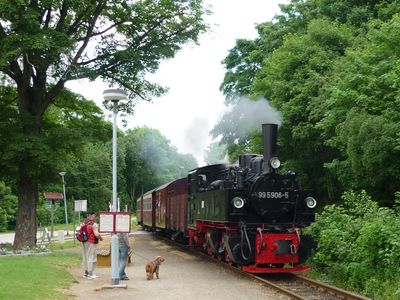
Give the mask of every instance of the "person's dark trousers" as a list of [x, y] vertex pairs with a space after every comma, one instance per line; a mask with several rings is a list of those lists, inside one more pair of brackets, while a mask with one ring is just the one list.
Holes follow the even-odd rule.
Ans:
[[119, 276], [120, 280], [124, 280], [128, 279], [127, 274], [126, 276], [125, 269], [126, 261], [128, 254], [128, 246], [124, 245], [119, 245]]

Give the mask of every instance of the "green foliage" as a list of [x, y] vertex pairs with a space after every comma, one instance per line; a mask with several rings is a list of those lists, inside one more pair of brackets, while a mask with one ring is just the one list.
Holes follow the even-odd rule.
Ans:
[[[251, 98], [266, 97], [282, 115], [282, 125], [279, 131], [279, 155], [286, 168], [295, 169], [303, 184], [314, 188], [323, 202], [328, 199], [332, 202], [346, 189], [366, 189], [368, 193], [388, 204], [393, 204], [393, 195], [398, 189], [399, 145], [398, 126], [400, 119], [399, 96], [399, 43], [399, 1], [374, 1], [292, 0], [289, 4], [281, 6], [282, 14], [277, 16], [274, 21], [258, 25], [259, 37], [252, 41], [239, 40], [224, 61], [227, 70], [221, 89], [227, 97], [227, 102], [236, 104], [241, 94]], [[239, 152], [248, 150], [248, 146], [258, 137], [249, 134], [241, 140], [231, 139], [233, 127], [223, 125], [235, 120], [222, 120], [215, 128], [222, 136], [222, 143], [226, 145], [232, 161]]]
[[[51, 214], [50, 210], [45, 207], [44, 202], [45, 201], [40, 201], [38, 205], [37, 212], [37, 226], [42, 228], [46, 227], [50, 228], [51, 224]], [[59, 224], [63, 223], [63, 230], [65, 227], [65, 213], [64, 208], [65, 207], [61, 206], [55, 210], [53, 218], [53, 224]], [[70, 210], [68, 213], [69, 219], [69, 224], [71, 224], [72, 219], [72, 215]]]
[[[353, 109], [348, 113], [346, 121], [338, 127], [336, 140], [346, 149], [347, 159], [345, 161], [350, 163], [350, 168], [341, 170], [348, 174], [341, 174], [350, 179], [349, 181], [343, 182], [343, 186], [350, 188], [364, 188], [369, 190], [372, 195], [376, 197], [380, 196], [384, 199], [390, 198], [398, 188], [400, 182], [400, 178], [396, 166], [400, 165], [400, 160], [399, 151], [395, 148], [398, 143], [397, 141], [400, 128], [399, 124], [383, 116], [376, 116], [363, 112], [359, 112], [358, 109]], [[387, 178], [392, 178], [389, 182]], [[385, 166], [384, 168], [377, 166]]]
[[0, 232], [12, 229], [15, 225], [17, 205], [18, 201], [17, 197], [12, 193], [10, 188], [6, 186], [4, 182], [0, 181]]
[[111, 135], [111, 125], [103, 120], [103, 114], [100, 108], [96, 106], [94, 102], [86, 99], [65, 89], [43, 116], [42, 134], [26, 136], [19, 121], [20, 117], [12, 103], [14, 95], [4, 86], [0, 97], [0, 105], [5, 108], [1, 111], [2, 117], [0, 127], [5, 134], [0, 134], [0, 159], [0, 166], [3, 171], [2, 176], [18, 178], [18, 166], [15, 162], [24, 162], [25, 166], [29, 166], [26, 176], [31, 176], [40, 179], [41, 184], [46, 184], [58, 179], [58, 173], [63, 166], [64, 157], [72, 153], [79, 153], [84, 145], [89, 141], [105, 139]]
[[[88, 210], [98, 211], [103, 210], [108, 210], [108, 203], [112, 197], [112, 147], [111, 142], [104, 143], [98, 142], [96, 143], [88, 143], [82, 150], [79, 156], [69, 156], [66, 171], [66, 193], [70, 199], [81, 200], [87, 200]], [[122, 147], [118, 147], [118, 159], [117, 163], [119, 170], [124, 170]], [[120, 175], [122, 171], [119, 171], [117, 181], [120, 189], [123, 187]]]
[[399, 101], [398, 96], [399, 89], [398, 46], [391, 39], [399, 35], [400, 18], [395, 16], [389, 21], [384, 23], [380, 21], [371, 22], [367, 38], [364, 47], [348, 51], [347, 56], [338, 63], [332, 76], [332, 83], [329, 88], [330, 94], [322, 108], [326, 111], [330, 111], [321, 120], [319, 125], [326, 140], [326, 144], [338, 149], [340, 153], [336, 160], [330, 162], [325, 165], [333, 169], [345, 188], [367, 189], [369, 193], [384, 200], [389, 201], [398, 189], [399, 183], [398, 173], [395, 171], [400, 161], [398, 142]]
[[[80, 121], [80, 117], [86, 120], [91, 118], [90, 113], [82, 114], [76, 106], [71, 113], [54, 119], [49, 108], [54, 104], [62, 104], [67, 112], [66, 102], [57, 101], [67, 81], [85, 78], [92, 80], [101, 78], [114, 86], [125, 88], [130, 94], [127, 102], [119, 108], [131, 113], [137, 100], [150, 99], [163, 93], [166, 89], [145, 79], [147, 74], [155, 72], [162, 60], [173, 57], [186, 42], [196, 42], [199, 35], [207, 29], [202, 16], [208, 13], [201, 0], [179, 1], [168, 0], [164, 1], [151, 0], [137, 1], [122, 0], [114, 1], [52, 1], [42, 0], [30, 2], [24, 1], [5, 0], [0, 3], [0, 73], [9, 80], [7, 84], [16, 86], [16, 97], [7, 96], [7, 101], [0, 106], [8, 108], [5, 113], [14, 117], [6, 119], [5, 126], [13, 132], [0, 137], [0, 167], [6, 175], [15, 179], [20, 197], [19, 216], [16, 229], [15, 247], [33, 246], [35, 241], [36, 203], [39, 182], [46, 184], [52, 181], [60, 164], [59, 158], [80, 150], [84, 143], [82, 137], [87, 133], [85, 123]], [[69, 126], [59, 126], [55, 120], [60, 121], [64, 116]], [[0, 129], [5, 128], [1, 121]]]
[[256, 41], [252, 41], [240, 39], [236, 41], [236, 46], [230, 50], [228, 56], [223, 61], [228, 71], [226, 73], [224, 77], [224, 81], [221, 86], [221, 89], [227, 97], [227, 103], [234, 102], [237, 97], [251, 94], [251, 83], [256, 73], [259, 69], [262, 61], [262, 55], [258, 54]]
[[398, 235], [400, 228], [399, 213], [389, 208], [381, 207], [367, 195], [365, 191], [358, 192], [345, 192], [342, 198], [343, 203], [339, 205], [329, 205], [321, 213], [317, 215], [316, 222], [306, 230], [316, 238], [317, 246], [311, 261], [317, 271], [326, 274], [335, 283], [362, 293], [374, 299], [392, 299], [399, 288], [398, 281], [400, 274], [398, 267], [400, 263], [400, 246]]
[[126, 168], [124, 171], [124, 176], [128, 195], [132, 204], [136, 209], [136, 200], [142, 192], [145, 192], [157, 186], [187, 175], [187, 171], [196, 167], [197, 163], [193, 156], [188, 154], [182, 154], [178, 153], [176, 148], [171, 145], [169, 141], [156, 130], [145, 127], [141, 128], [136, 128], [132, 130], [128, 130], [122, 141], [126, 150], [125, 159]]
[[7, 229], [7, 216], [5, 211], [1, 206], [0, 209], [0, 232], [5, 232]]
[[238, 100], [236, 104], [232, 106], [232, 109], [224, 114], [220, 122], [215, 126], [211, 132], [214, 138], [221, 138], [220, 146], [226, 146], [226, 151], [231, 162], [237, 161], [240, 154], [247, 153], [262, 153], [261, 124], [264, 123], [280, 123], [279, 115], [269, 104], [265, 99], [258, 99], [254, 101], [243, 97]]
[[[317, 110], [319, 103], [318, 95], [321, 87], [326, 81], [335, 59], [344, 53], [344, 49], [351, 43], [351, 31], [346, 25], [339, 25], [329, 21], [321, 19], [310, 22], [307, 33], [303, 35], [289, 35], [285, 37], [284, 43], [280, 48], [275, 50], [271, 57], [264, 62], [264, 67], [257, 75], [253, 83], [253, 93], [265, 96], [282, 114], [283, 124], [280, 130], [280, 144], [279, 151], [281, 159], [300, 174], [308, 174], [302, 178], [304, 183], [308, 186], [320, 187], [322, 180], [329, 180], [322, 168], [323, 162], [334, 154], [329, 148], [325, 147], [317, 126], [320, 114]], [[293, 155], [293, 149], [296, 149], [296, 156]], [[323, 192], [317, 188], [318, 193]]]
[[[59, 91], [65, 81], [83, 78], [95, 79], [100, 77], [114, 85], [123, 86], [131, 92], [127, 108], [131, 109], [136, 100], [149, 99], [164, 92], [163, 88], [145, 79], [146, 72], [156, 72], [161, 60], [173, 57], [182, 45], [190, 41], [197, 42], [198, 35], [207, 29], [202, 16], [208, 13], [201, 0], [187, 1], [157, 1], [153, 0], [137, 1], [74, 1], [66, 3], [62, 1], [35, 1], [34, 3], [18, 2], [7, 0], [0, 4], [0, 14], [2, 22], [0, 29], [0, 70], [20, 85], [21, 81], [16, 70], [29, 72], [24, 80], [33, 80], [34, 86], [42, 89], [40, 93], [51, 97]], [[22, 70], [18, 67], [17, 60], [25, 59], [26, 64]]]

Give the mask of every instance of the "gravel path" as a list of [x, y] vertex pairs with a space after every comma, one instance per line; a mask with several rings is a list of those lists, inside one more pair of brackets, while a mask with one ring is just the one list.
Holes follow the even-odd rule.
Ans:
[[[157, 239], [150, 234], [139, 231], [133, 235], [133, 261], [126, 268], [126, 273], [130, 277], [130, 281], [119, 281], [127, 285], [127, 289], [116, 288], [112, 289], [101, 288], [111, 283], [111, 267], [97, 267], [96, 274], [100, 277], [92, 280], [82, 278], [82, 268], [75, 268], [70, 271], [76, 278], [78, 282], [72, 285], [70, 292], [78, 297], [76, 299], [115, 299], [121, 300], [126, 299], [155, 300], [159, 299], [168, 300], [184, 299], [199, 300], [209, 299], [218, 300], [237, 300], [260, 299], [264, 300], [273, 299], [289, 299], [286, 297], [278, 294], [274, 291], [255, 281], [244, 277], [224, 268], [219, 267], [210, 261], [184, 252]], [[160, 267], [160, 279], [147, 281], [144, 266], [148, 260], [153, 260], [158, 255], [164, 256], [166, 260]]]

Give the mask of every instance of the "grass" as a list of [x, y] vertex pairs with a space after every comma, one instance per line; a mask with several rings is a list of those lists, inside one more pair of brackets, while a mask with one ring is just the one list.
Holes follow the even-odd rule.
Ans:
[[22, 256], [4, 257], [0, 258], [0, 299], [38, 299], [42, 300], [49, 299], [71, 299], [73, 298], [64, 291], [75, 281], [73, 277], [67, 270], [70, 267], [79, 265], [81, 261], [81, 257], [77, 254], [55, 253], [46, 256]]
[[131, 218], [131, 231], [132, 231], [138, 226], [137, 223], [137, 219], [136, 215], [132, 215]]
[[[67, 270], [71, 267], [81, 265], [81, 255], [57, 252], [44, 256], [22, 256], [0, 257], [0, 299], [58, 300], [73, 299], [75, 298], [68, 293], [68, 289], [72, 283], [76, 282], [74, 278]], [[80, 246], [81, 244], [72, 240], [68, 240], [63, 243], [51, 243], [46, 246], [51, 250], [57, 250], [71, 248]], [[132, 231], [137, 225], [136, 216], [132, 216], [131, 224]], [[57, 224], [55, 228], [63, 229], [66, 224]]]
[[81, 244], [79, 241], [69, 240], [62, 243], [54, 242], [47, 244], [47, 248], [52, 251], [55, 250], [60, 250], [72, 248], [82, 245]]

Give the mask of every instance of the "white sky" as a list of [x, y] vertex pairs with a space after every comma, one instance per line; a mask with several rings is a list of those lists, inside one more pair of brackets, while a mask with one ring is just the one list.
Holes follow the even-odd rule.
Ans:
[[[244, 38], [253, 40], [257, 35], [255, 24], [271, 20], [279, 11], [278, 3], [288, 3], [288, 0], [206, 0], [211, 6], [213, 14], [206, 19], [211, 26], [211, 31], [201, 36], [199, 45], [187, 45], [172, 59], [162, 63], [157, 73], [149, 78], [163, 86], [169, 87], [169, 91], [165, 96], [155, 99], [151, 102], [141, 102], [136, 106], [134, 116], [127, 116], [128, 128], [132, 128], [145, 125], [158, 130], [169, 139], [172, 145], [178, 148], [179, 153], [192, 153], [201, 165], [205, 164], [203, 158], [204, 152], [211, 142], [210, 131], [218, 121], [225, 110], [224, 103], [224, 97], [219, 89], [225, 73], [224, 66], [220, 63], [227, 55], [229, 50], [234, 47], [236, 39]], [[99, 81], [93, 82], [82, 80], [68, 83], [67, 87], [89, 99], [94, 100], [100, 106], [103, 100], [102, 92], [110, 86]]]

